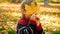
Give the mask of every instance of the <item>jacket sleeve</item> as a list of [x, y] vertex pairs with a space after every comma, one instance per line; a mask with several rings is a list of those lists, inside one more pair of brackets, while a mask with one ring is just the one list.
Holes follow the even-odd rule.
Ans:
[[37, 16], [36, 18], [37, 20], [36, 24], [37, 22], [36, 27], [37, 34], [42, 34], [43, 33], [43, 29], [41, 23], [40, 24], [40, 20]]
[[36, 26], [36, 33], [38, 34], [42, 34], [43, 33], [43, 29], [41, 24], [38, 26]]
[[43, 29], [41, 23], [40, 23], [38, 27], [36, 24], [36, 30], [39, 31], [37, 30], [42, 30]]

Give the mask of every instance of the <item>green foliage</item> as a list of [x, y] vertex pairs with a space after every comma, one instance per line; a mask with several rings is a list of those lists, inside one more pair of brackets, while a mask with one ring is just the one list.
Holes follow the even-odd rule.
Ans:
[[4, 27], [2, 27], [1, 26], [0, 31], [4, 30]]
[[46, 29], [47, 33], [49, 29], [48, 28], [47, 26]]
[[14, 30], [8, 30], [8, 34], [16, 34], [16, 31]]
[[52, 34], [60, 34], [60, 30], [58, 31], [57, 29], [56, 31], [52, 31]]
[[14, 19], [13, 22], [17, 22], [18, 19]]
[[40, 2], [40, 0], [37, 0], [37, 2]]
[[[49, 2], [54, 3], [60, 3], [60, 0], [49, 0]], [[37, 0], [37, 2], [44, 2], [44, 0]]]

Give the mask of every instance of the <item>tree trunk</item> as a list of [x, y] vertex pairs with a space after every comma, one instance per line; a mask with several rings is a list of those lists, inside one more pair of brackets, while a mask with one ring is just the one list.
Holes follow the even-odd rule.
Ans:
[[18, 3], [20, 3], [24, 0], [18, 0]]
[[16, 3], [16, 0], [11, 0], [12, 3]]
[[44, 5], [47, 6], [49, 5], [49, 0], [44, 0]]

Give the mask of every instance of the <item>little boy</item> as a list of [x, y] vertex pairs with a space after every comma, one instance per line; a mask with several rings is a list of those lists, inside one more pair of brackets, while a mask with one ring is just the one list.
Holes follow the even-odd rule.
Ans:
[[26, 26], [29, 22], [29, 25], [32, 29], [33, 30], [33, 34], [42, 34], [43, 30], [42, 26], [41, 25], [40, 20], [37, 16], [36, 18], [36, 15], [31, 14], [27, 15], [26, 13], [26, 11], [25, 7], [26, 9], [25, 4], [29, 6], [31, 6], [31, 4], [33, 1], [36, 6], [37, 4], [35, 0], [24, 0], [21, 4], [22, 16], [22, 18], [18, 20], [17, 29], [17, 34], [18, 34], [18, 31], [21, 27]]

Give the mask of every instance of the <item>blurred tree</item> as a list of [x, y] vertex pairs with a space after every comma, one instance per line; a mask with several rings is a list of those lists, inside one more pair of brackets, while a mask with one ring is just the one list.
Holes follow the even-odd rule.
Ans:
[[49, 2], [49, 0], [44, 0], [44, 5], [47, 6], [48, 6]]
[[16, 0], [11, 0], [12, 3], [16, 3]]
[[24, 0], [11, 0], [12, 3], [20, 3]]
[[18, 3], [20, 3], [24, 0], [18, 0]]

